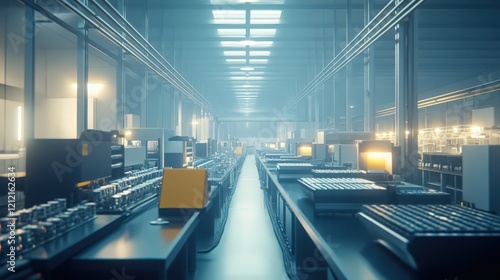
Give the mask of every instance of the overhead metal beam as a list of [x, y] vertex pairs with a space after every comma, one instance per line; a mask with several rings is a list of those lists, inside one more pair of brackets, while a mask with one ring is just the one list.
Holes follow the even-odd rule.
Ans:
[[[157, 4], [152, 6], [153, 8], [158, 9], [187, 10], [244, 10], [249, 6], [251, 10], [314, 10], [341, 9], [345, 9], [345, 4], [341, 3], [329, 4], [316, 4], [312, 3], [304, 4], [272, 4], [250, 3], [219, 4], [194, 4], [189, 2], [185, 3], [181, 2], [161, 1]], [[353, 8], [362, 9], [364, 5], [354, 5]]]
[[392, 0], [361, 30], [333, 60], [295, 97], [284, 106], [281, 110], [285, 113], [299, 103], [305, 97], [315, 90], [314, 89], [322, 84], [342, 69], [358, 55], [362, 53], [367, 48], [379, 38], [394, 27], [398, 23], [421, 4], [425, 0], [412, 0], [406, 1]]
[[[418, 101], [418, 109], [424, 108], [451, 102], [460, 100], [493, 92], [500, 91], [500, 80], [494, 80], [496, 81], [489, 82], [475, 86], [439, 95], [429, 98], [422, 99]], [[377, 111], [376, 117], [381, 117], [390, 116], [395, 114], [395, 107], [389, 108]]]
[[[139, 62], [147, 67], [174, 86], [187, 97], [215, 115], [217, 114], [215, 109], [197, 90], [193, 88], [185, 78], [177, 72], [140, 33], [123, 18], [115, 8], [106, 1], [100, 2], [94, 0], [90, 0], [101, 16], [97, 16], [97, 13], [88, 6], [78, 1], [74, 2], [70, 2], [66, 0], [58, 0], [60, 3], [83, 19], [89, 24], [98, 30], [113, 43], [121, 47]], [[32, 0], [21, 0], [33, 3]], [[122, 36], [122, 32], [126, 34], [126, 36]], [[121, 21], [126, 24], [120, 24]], [[106, 7], [102, 6], [103, 3]]]

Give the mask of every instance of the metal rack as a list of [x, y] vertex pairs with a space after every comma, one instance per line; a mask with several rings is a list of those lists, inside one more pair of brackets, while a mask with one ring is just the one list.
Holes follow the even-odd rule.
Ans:
[[440, 152], [456, 154], [461, 153], [462, 147], [464, 145], [481, 145], [500, 144], [500, 128], [495, 127], [493, 128], [486, 128], [470, 125], [463, 125], [459, 126], [453, 126], [421, 129], [419, 132], [418, 143], [418, 149], [419, 153], [430, 152]]

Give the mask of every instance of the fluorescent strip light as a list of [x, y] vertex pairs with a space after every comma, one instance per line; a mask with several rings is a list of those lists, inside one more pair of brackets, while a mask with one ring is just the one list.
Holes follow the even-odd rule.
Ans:
[[245, 37], [246, 33], [246, 30], [244, 29], [217, 29], [218, 33], [219, 36], [230, 37]]
[[248, 46], [252, 46], [256, 44], [256, 42], [251, 40], [243, 40], [239, 42], [241, 44], [239, 45]]
[[22, 107], [18, 105], [17, 110], [18, 119], [17, 126], [18, 131], [17, 136], [17, 140], [20, 141], [22, 140]]
[[240, 70], [243, 71], [251, 71], [255, 70], [255, 68], [251, 67], [241, 67]]
[[255, 47], [271, 47], [273, 45], [273, 41], [256, 41], [256, 43], [252, 46]]
[[278, 24], [280, 23], [280, 19], [251, 19], [250, 23], [253, 24]]
[[250, 51], [249, 54], [251, 56], [269, 56], [271, 52], [269, 51]]
[[254, 63], [258, 63], [256, 64], [261, 63], [267, 63], [268, 61], [268, 59], [249, 59], [249, 63], [251, 64]]
[[279, 19], [281, 16], [282, 11], [280, 10], [252, 10], [250, 11], [251, 15], [251, 19]]
[[214, 10], [212, 11], [214, 18], [214, 23], [219, 24], [245, 24], [246, 20], [246, 11], [242, 10]]
[[221, 41], [221, 46], [224, 47], [244, 47], [244, 45], [243, 45], [238, 41]]
[[246, 61], [246, 59], [226, 59], [226, 62], [231, 63], [245, 63]]
[[217, 4], [218, 5], [224, 5], [238, 3], [253, 3], [272, 4], [283, 4], [284, 2], [284, 0], [210, 0], [210, 3], [213, 5]]
[[276, 33], [276, 29], [250, 29], [250, 36], [254, 38], [259, 37], [274, 37]]
[[212, 10], [212, 11], [214, 18], [225, 18], [223, 19], [230, 18], [245, 18], [246, 12], [245, 10]]
[[250, 11], [250, 23], [253, 24], [279, 24], [281, 15], [281, 11], [279, 10], [254, 10]]
[[232, 80], [261, 80], [264, 78], [261, 76], [233, 76], [229, 78]]
[[246, 55], [246, 51], [224, 51], [224, 55], [227, 56], [244, 56]]

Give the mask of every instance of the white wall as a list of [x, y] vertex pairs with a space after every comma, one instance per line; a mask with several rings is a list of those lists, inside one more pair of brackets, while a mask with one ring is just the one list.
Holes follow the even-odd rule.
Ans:
[[[72, 84], [76, 84], [76, 51], [42, 51], [38, 50], [36, 58], [36, 83], [35, 138], [77, 138], [77, 123], [76, 90]], [[104, 85], [98, 92], [89, 92], [88, 113], [89, 128], [107, 130], [116, 129], [116, 69], [108, 63], [93, 55], [89, 55], [89, 64], [95, 67], [89, 67], [89, 83]]]
[[36, 125], [35, 134], [35, 138], [61, 138], [72, 139], [77, 138], [76, 119], [76, 98], [41, 98], [36, 100], [35, 121]]

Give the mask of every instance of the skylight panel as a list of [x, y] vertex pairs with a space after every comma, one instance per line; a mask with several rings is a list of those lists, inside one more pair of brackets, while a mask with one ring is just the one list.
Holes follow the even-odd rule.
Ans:
[[237, 92], [236, 94], [235, 92], [235, 96], [258, 96], [259, 94], [259, 92], [245, 93], [241, 92]]
[[270, 55], [270, 51], [250, 51], [249, 54], [251, 56], [268, 56]]
[[249, 63], [252, 64], [260, 64], [267, 63], [268, 61], [268, 59], [249, 59]]
[[260, 89], [254, 88], [237, 88], [233, 89], [235, 93], [242, 94], [254, 94], [260, 92]]
[[246, 51], [224, 51], [224, 55], [227, 56], [244, 56], [246, 55]]
[[242, 48], [246, 46], [244, 44], [243, 46], [240, 42], [236, 41], [221, 41], [221, 46], [224, 47], [237, 47]]
[[284, 2], [284, 0], [210, 0], [210, 3], [213, 4], [234, 4], [251, 3], [270, 4], [283, 4]]
[[280, 20], [282, 10], [254, 10], [250, 11], [250, 23], [253, 24], [277, 24], [281, 21]]
[[261, 80], [264, 78], [261, 76], [233, 76], [231, 77], [230, 78], [230, 79], [235, 80]]
[[229, 63], [245, 63], [246, 61], [246, 59], [226, 59], [226, 62]]
[[245, 84], [243, 85], [235, 86], [235, 88], [258, 88], [262, 87], [259, 85], [255, 85]]
[[219, 24], [245, 24], [246, 20], [246, 11], [244, 10], [214, 10], [212, 11], [214, 18], [214, 23]]
[[274, 37], [276, 34], [276, 29], [250, 29], [250, 36], [254, 38], [263, 37]]
[[244, 40], [239, 42], [242, 46], [259, 47], [270, 47], [273, 45], [273, 41], [258, 41], [248, 40]]
[[244, 38], [246, 34], [246, 30], [244, 29], [217, 29], [218, 35], [222, 37], [240, 37]]

